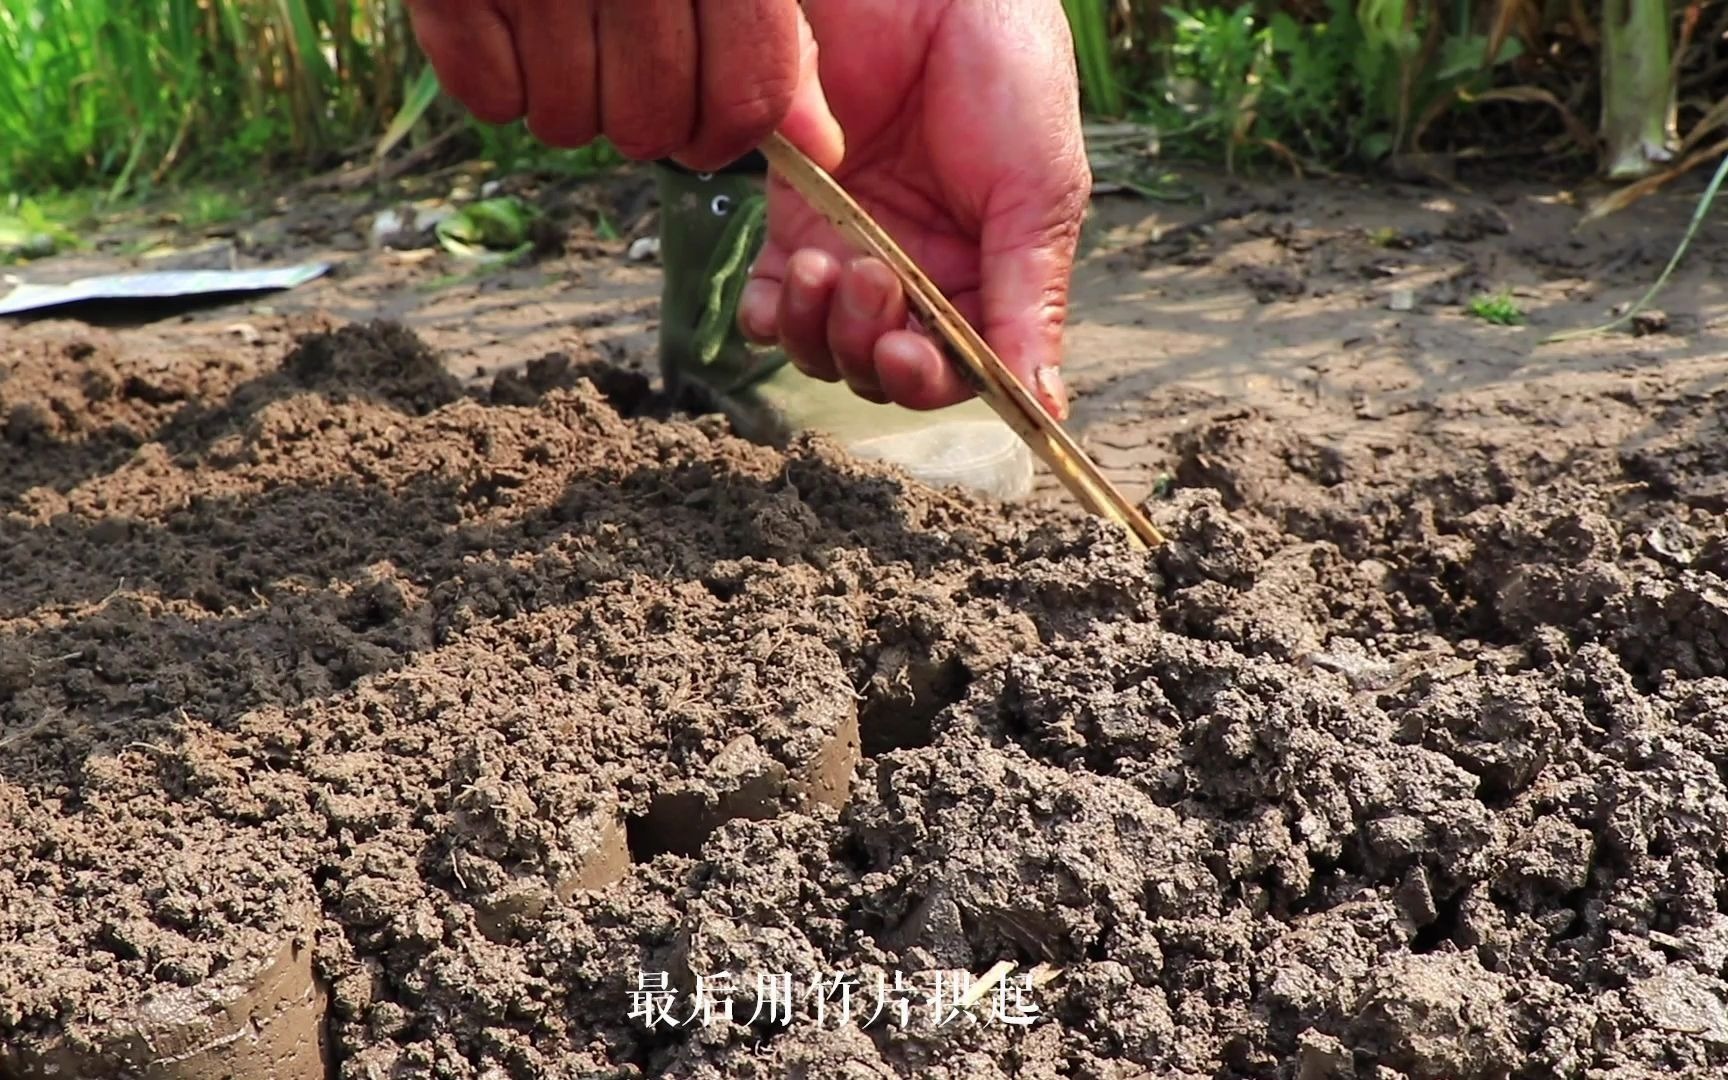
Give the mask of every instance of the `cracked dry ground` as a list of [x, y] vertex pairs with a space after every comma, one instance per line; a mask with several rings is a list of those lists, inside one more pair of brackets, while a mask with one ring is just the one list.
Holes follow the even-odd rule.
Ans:
[[[1056, 510], [994, 508], [920, 489], [810, 443], [782, 452], [738, 443], [717, 422], [672, 420], [631, 376], [552, 360], [467, 393], [412, 336], [385, 326], [343, 327], [263, 352], [185, 348], [169, 362], [144, 340], [43, 323], [7, 343], [0, 378], [0, 1074], [408, 1077], [1628, 1077], [1717, 1073], [1728, 1064], [1728, 541], [1708, 478], [1721, 472], [1722, 395], [1672, 400], [1690, 434], [1630, 457], [1477, 448], [1434, 456], [1415, 443], [1357, 454], [1243, 413], [1197, 425], [1168, 451], [1177, 489], [1152, 507], [1173, 544], [1138, 556], [1103, 528]], [[736, 1015], [754, 1013], [752, 973], [856, 976], [985, 969], [1001, 959], [1062, 969], [1036, 996], [1039, 1023], [818, 1025], [808, 999], [794, 1024], [651, 1030], [627, 1018], [637, 972], [740, 973]]]

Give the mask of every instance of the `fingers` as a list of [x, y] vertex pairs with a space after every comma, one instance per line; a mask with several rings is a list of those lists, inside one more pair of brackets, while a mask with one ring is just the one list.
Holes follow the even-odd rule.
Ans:
[[510, 25], [494, 7], [455, 0], [409, 0], [408, 4], [415, 36], [433, 67], [443, 89], [481, 120], [491, 123], [507, 123], [523, 116], [526, 98]]
[[926, 410], [943, 408], [967, 399], [973, 392], [929, 337], [915, 331], [899, 330], [882, 337], [875, 346], [874, 359], [877, 375], [886, 395], [896, 403], [911, 409]]
[[587, 145], [603, 132], [598, 109], [599, 46], [594, 4], [580, 0], [519, 4], [515, 25], [515, 46], [523, 74], [527, 128], [536, 138], [552, 146], [571, 148]]
[[1067, 419], [1069, 400], [1060, 372], [1072, 270], [1086, 204], [1089, 173], [1082, 151], [1054, 159], [1048, 172], [1011, 199], [1004, 199], [988, 210], [982, 227], [980, 296], [983, 334], [1008, 368], [1039, 398], [1048, 412], [1059, 420]]
[[786, 262], [782, 279], [766, 279], [760, 276], [751, 282], [741, 303], [740, 322], [745, 333], [754, 339], [777, 341], [800, 371], [825, 381], [844, 380], [854, 392], [867, 399], [885, 404], [891, 399], [878, 379], [874, 353], [883, 336], [906, 327], [907, 310], [903, 292], [889, 269], [875, 260], [858, 260], [844, 267], [833, 255], [816, 248], [797, 252]]
[[827, 338], [827, 315], [841, 277], [841, 265], [828, 253], [814, 249], [797, 253], [788, 261], [784, 279], [775, 298], [775, 337], [792, 361], [809, 376], [835, 382], [841, 376]]
[[878, 376], [876, 355], [878, 343], [887, 335], [904, 330], [907, 324], [907, 305], [901, 285], [887, 266], [876, 259], [857, 259], [845, 268], [834, 291], [835, 300], [829, 309], [826, 329], [828, 344], [841, 375], [855, 392], [870, 400], [883, 402], [891, 400]]
[[1073, 262], [1092, 187], [1083, 134], [1072, 40], [1064, 15], [1056, 4], [1027, 8], [1018, 20], [991, 20], [986, 5], [956, 5], [952, 37], [929, 65], [928, 98], [946, 126], [972, 131], [973, 141], [937, 146], [938, 171], [963, 180], [958, 189], [970, 192], [967, 209], [976, 214], [981, 331], [1000, 358], [1055, 417], [1066, 417], [1067, 393], [1058, 374]]
[[819, 52], [812, 28], [800, 9], [798, 20], [799, 40], [799, 78], [789, 112], [779, 127], [781, 133], [820, 166], [830, 171], [838, 170], [844, 156], [844, 138], [840, 124], [828, 104], [819, 74]]
[[[740, 301], [740, 330], [758, 344], [778, 344], [803, 373], [830, 382], [844, 380], [851, 390], [867, 400], [919, 410], [941, 409], [971, 397], [972, 390], [932, 339], [909, 326], [910, 312], [904, 289], [886, 264], [868, 257], [844, 264], [825, 250], [810, 248], [781, 260], [773, 250], [766, 251]], [[976, 292], [952, 298], [963, 316], [976, 323], [979, 306]]]
[[[790, 138], [830, 163], [838, 158], [839, 130], [822, 97], [816, 76], [815, 45], [797, 5], [789, 0], [738, 0], [726, 4], [711, 2], [697, 3], [697, 30], [701, 44], [699, 83], [700, 105], [694, 136], [674, 157], [684, 165], [697, 170], [716, 170], [752, 151], [769, 134], [791, 119]], [[634, 5], [645, 0], [612, 0]], [[796, 103], [799, 114], [791, 116]]]
[[644, 0], [599, 0], [598, 32], [605, 49], [600, 58], [601, 127], [622, 155], [637, 160], [652, 160], [669, 155], [687, 145], [695, 128], [697, 112], [697, 19], [690, 0], [651, 2]]
[[1006, 366], [1040, 398], [1048, 413], [1060, 420], [1068, 416], [1068, 396], [1058, 368], [1062, 358], [1062, 337], [1068, 311], [1068, 290], [1078, 231], [1078, 218], [1070, 222], [1051, 207], [1044, 206], [986, 221], [981, 298], [985, 336]]
[[531, 133], [549, 145], [574, 147], [605, 136], [626, 156], [640, 161], [670, 156], [700, 171], [716, 170], [748, 153], [784, 123], [788, 136], [821, 164], [835, 168], [841, 155], [841, 134], [819, 87], [815, 41], [795, 0], [408, 0], [416, 35], [446, 90], [483, 121], [501, 124], [525, 117]]

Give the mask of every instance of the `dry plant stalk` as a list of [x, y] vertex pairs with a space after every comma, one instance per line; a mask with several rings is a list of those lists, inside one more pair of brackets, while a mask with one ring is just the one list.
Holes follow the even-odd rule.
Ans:
[[784, 137], [775, 132], [760, 148], [771, 164], [791, 186], [862, 252], [883, 260], [901, 281], [909, 302], [924, 326], [944, 343], [976, 390], [1038, 455], [1086, 509], [1125, 528], [1133, 545], [1142, 549], [1163, 545], [1164, 538], [1145, 516], [1110, 483], [1096, 464], [1016, 379], [981, 336], [879, 224], [841, 188], [836, 181]]
[[[982, 976], [978, 978], [958, 1000], [956, 1004], [961, 1009], [971, 1009], [994, 991], [1018, 966], [1014, 961], [1004, 960], [998, 962]], [[1040, 963], [1028, 972], [1029, 981], [1033, 989], [1039, 989], [1060, 978], [1064, 971], [1047, 963]]]

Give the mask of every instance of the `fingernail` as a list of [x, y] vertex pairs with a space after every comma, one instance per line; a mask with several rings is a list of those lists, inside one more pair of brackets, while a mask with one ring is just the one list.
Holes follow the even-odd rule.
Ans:
[[778, 289], [772, 284], [756, 278], [746, 284], [741, 296], [738, 311], [739, 325], [745, 336], [758, 345], [771, 344], [777, 336], [774, 320]]
[[848, 314], [857, 320], [873, 320], [881, 316], [888, 303], [888, 284], [882, 281], [878, 272], [868, 267], [860, 267], [852, 277], [848, 288], [842, 289], [842, 302]]
[[794, 260], [790, 265], [790, 274], [804, 291], [812, 293], [823, 288], [826, 279], [825, 268], [815, 260]]
[[824, 253], [812, 248], [796, 252], [790, 259], [787, 268], [788, 284], [794, 286], [791, 290], [794, 299], [809, 299], [821, 296], [822, 302], [826, 304], [826, 297], [822, 296], [833, 283], [833, 268], [831, 258]]
[[1035, 383], [1038, 390], [1044, 397], [1053, 416], [1059, 421], [1067, 421], [1069, 414], [1069, 393], [1058, 368], [1051, 366], [1038, 368], [1035, 374]]

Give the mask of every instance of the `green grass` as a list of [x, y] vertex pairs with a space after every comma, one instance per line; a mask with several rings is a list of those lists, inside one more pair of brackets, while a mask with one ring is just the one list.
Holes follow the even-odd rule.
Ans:
[[239, 217], [253, 196], [269, 194], [301, 175], [408, 149], [453, 125], [468, 125], [467, 142], [456, 144], [504, 172], [528, 168], [568, 176], [588, 176], [622, 160], [604, 143], [577, 150], [550, 150], [531, 138], [521, 123], [494, 128], [471, 120], [444, 96], [416, 48], [401, 0], [0, 0], [0, 257], [12, 261], [74, 246], [99, 209], [113, 214], [167, 202], [166, 222], [196, 230]]
[[[1715, 131], [1728, 111], [1728, 74], [1700, 44], [1720, 5], [1673, 5], [1667, 0], [1583, 0], [1568, 10], [1527, 0], [1064, 0], [1087, 106], [1098, 118], [1131, 120], [1147, 125], [1170, 157], [1312, 169], [1373, 169], [1395, 156], [1423, 153], [1601, 166], [1628, 179], [1656, 169], [1691, 122], [1695, 133]], [[1681, 124], [1666, 123], [1670, 104], [1679, 100]]]
[[179, 192], [161, 214], [162, 218], [190, 230], [203, 230], [214, 226], [228, 223], [244, 216], [251, 208], [244, 199], [228, 188], [197, 185]]
[[1466, 309], [1470, 315], [1495, 325], [1504, 326], [1519, 326], [1525, 321], [1525, 314], [1521, 307], [1509, 292], [1502, 291], [1497, 293], [1477, 295], [1469, 300]]
[[1062, 0], [1074, 39], [1077, 64], [1086, 105], [1097, 115], [1117, 117], [1124, 112], [1124, 99], [1108, 29], [1110, 0]]
[[10, 210], [0, 211], [0, 264], [11, 264], [51, 255], [75, 242], [75, 236], [46, 214], [33, 202], [20, 201]]
[[180, 174], [237, 173], [263, 164], [316, 163], [382, 131], [402, 103], [412, 57], [406, 16], [395, 3], [370, 0], [0, 0], [0, 190], [29, 191], [102, 185], [117, 193], [138, 190]]

